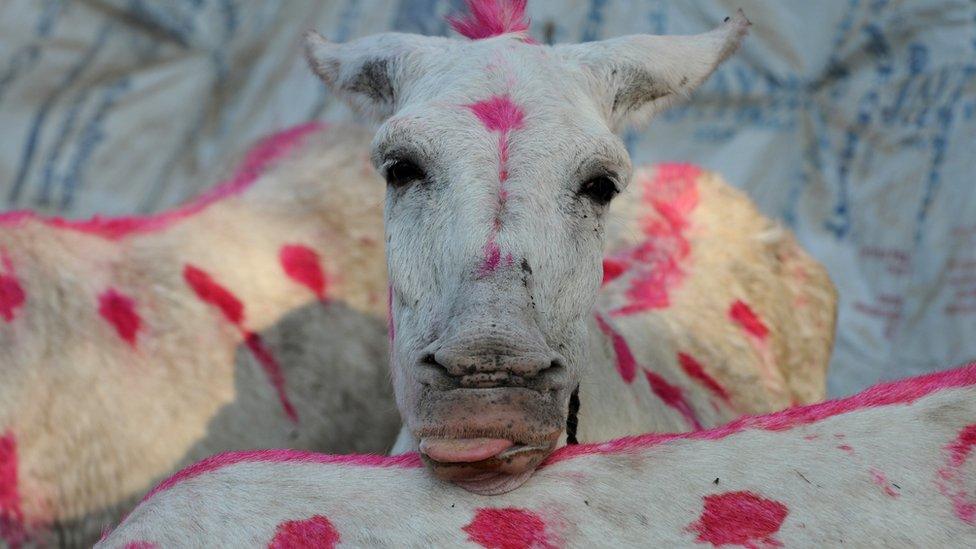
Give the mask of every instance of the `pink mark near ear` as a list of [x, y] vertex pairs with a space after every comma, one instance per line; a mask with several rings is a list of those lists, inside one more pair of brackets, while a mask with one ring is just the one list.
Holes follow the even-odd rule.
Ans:
[[214, 280], [210, 274], [192, 265], [186, 265], [184, 269], [184, 279], [199, 298], [204, 302], [217, 308], [229, 322], [239, 329], [245, 340], [245, 344], [264, 370], [276, 392], [286, 416], [294, 423], [298, 423], [298, 414], [286, 394], [284, 376], [279, 364], [257, 334], [244, 328], [244, 307], [242, 302], [232, 293]]
[[282, 522], [278, 525], [274, 537], [268, 547], [270, 549], [333, 549], [340, 540], [340, 535], [332, 523], [325, 516], [315, 515], [307, 519]]
[[320, 265], [319, 255], [312, 248], [302, 245], [293, 244], [284, 246], [280, 249], [279, 258], [281, 265], [287, 276], [298, 283], [303, 285], [313, 292], [320, 299], [325, 299], [327, 279]]
[[625, 271], [627, 267], [626, 263], [622, 260], [610, 258], [605, 258], [603, 261], [603, 276], [602, 285], [605, 285], [621, 276]]
[[529, 27], [529, 21], [525, 14], [527, 0], [465, 0], [470, 14], [462, 16], [454, 16], [446, 18], [451, 27], [460, 34], [470, 39], [482, 39], [509, 33], [525, 33]]
[[951, 501], [956, 516], [963, 522], [972, 526], [976, 526], [976, 495], [971, 495], [970, 491], [974, 486], [967, 486], [967, 479], [972, 477], [964, 469], [976, 446], [976, 424], [971, 424], [961, 429], [955, 440], [945, 446], [944, 450], [948, 453], [948, 458], [944, 466], [937, 471], [936, 480], [936, 485], [940, 492]]
[[731, 306], [728, 313], [730, 318], [742, 327], [746, 332], [760, 340], [766, 339], [769, 333], [768, 328], [754, 311], [747, 304], [740, 300], [736, 300]]
[[126, 543], [123, 549], [159, 549], [159, 545], [155, 543], [146, 541], [134, 541]]
[[679, 364], [688, 376], [702, 384], [709, 390], [727, 404], [731, 405], [731, 400], [729, 395], [725, 388], [706, 372], [703, 367], [695, 358], [688, 354], [678, 352], [678, 358]]
[[141, 319], [136, 311], [135, 302], [132, 298], [121, 293], [114, 288], [110, 288], [98, 296], [99, 306], [98, 312], [107, 322], [113, 326], [120, 337], [131, 346], [136, 347], [137, 336], [141, 326]]
[[876, 468], [873, 467], [869, 469], [869, 473], [871, 476], [874, 483], [881, 487], [886, 495], [892, 498], [898, 498], [900, 494], [894, 490], [891, 484], [884, 473]]
[[12, 260], [7, 254], [5, 250], [0, 250], [0, 292], [0, 318], [7, 322], [12, 322], [18, 309], [25, 303], [26, 295], [16, 275]]
[[553, 549], [557, 546], [550, 542], [547, 535], [545, 522], [535, 513], [523, 509], [511, 508], [482, 508], [477, 510], [474, 518], [469, 524], [462, 528], [468, 535], [468, 540], [490, 549], [520, 549], [524, 548], [545, 549]]
[[698, 205], [699, 199], [697, 180], [701, 175], [700, 168], [687, 164], [663, 164], [658, 166], [653, 179], [643, 184], [645, 201], [654, 213], [642, 222], [646, 239], [637, 246], [608, 258], [623, 271], [628, 270], [633, 272], [627, 293], [628, 303], [611, 312], [611, 316], [625, 316], [670, 307], [670, 292], [680, 285], [686, 276], [683, 266], [691, 252], [691, 244], [685, 234], [691, 224], [690, 215]]
[[27, 541], [20, 496], [18, 488], [18, 468], [17, 441], [12, 431], [6, 431], [0, 438], [0, 541], [14, 549], [18, 548]]
[[644, 373], [653, 393], [667, 405], [680, 413], [696, 431], [701, 430], [702, 426], [691, 407], [684, 398], [683, 392], [680, 387], [671, 384], [660, 375], [650, 370], [645, 368]]
[[710, 543], [716, 547], [726, 545], [741, 545], [751, 549], [758, 549], [762, 547], [781, 547], [782, 543], [773, 537], [780, 529], [788, 514], [788, 508], [780, 502], [764, 498], [750, 491], [739, 491], [705, 496], [702, 514], [699, 520], [689, 526], [688, 530], [697, 534], [697, 543]]
[[617, 371], [626, 383], [632, 383], [636, 375], [638, 365], [624, 337], [612, 327], [606, 319], [601, 314], [596, 314], [595, 317], [598, 327], [604, 335], [610, 338], [616, 357]]

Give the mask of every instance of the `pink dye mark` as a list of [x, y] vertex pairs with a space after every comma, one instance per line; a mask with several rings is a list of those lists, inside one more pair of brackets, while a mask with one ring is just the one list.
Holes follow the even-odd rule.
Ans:
[[969, 493], [971, 486], [967, 486], [967, 479], [973, 477], [963, 469], [976, 447], [976, 424], [972, 424], [963, 428], [959, 433], [956, 439], [944, 448], [949, 457], [944, 466], [937, 471], [936, 484], [940, 492], [949, 499], [958, 518], [965, 523], [972, 526], [976, 526], [976, 494]]
[[446, 18], [451, 27], [460, 34], [470, 39], [482, 39], [509, 33], [525, 33], [529, 27], [529, 21], [525, 14], [527, 0], [466, 0], [469, 14], [462, 16], [454, 16]]
[[[837, 415], [868, 408], [895, 405], [906, 405], [940, 390], [971, 386], [976, 385], [976, 362], [964, 367], [877, 385], [852, 397], [805, 406], [794, 407], [776, 413], [758, 416], [745, 416], [718, 428], [687, 433], [651, 434], [627, 437], [604, 443], [571, 445], [558, 449], [547, 458], [543, 465], [555, 463], [583, 455], [603, 454], [625, 452], [649, 448], [676, 440], [719, 440], [748, 429], [784, 431], [818, 422]], [[976, 440], [976, 426], [973, 427], [968, 439], [961, 434], [960, 441]], [[963, 447], [963, 443], [958, 442], [953, 446]]]
[[240, 326], [244, 318], [244, 308], [242, 302], [228, 290], [213, 280], [210, 274], [192, 265], [187, 264], [184, 269], [183, 275], [186, 282], [202, 301], [217, 308], [228, 321], [236, 326]]
[[610, 258], [605, 258], [603, 261], [603, 276], [602, 285], [605, 285], [621, 276], [625, 271], [627, 267], [624, 263], [618, 260]]
[[697, 533], [696, 541], [700, 543], [709, 543], [716, 547], [724, 545], [740, 545], [752, 549], [758, 549], [764, 547], [779, 547], [783, 544], [773, 537], [779, 530], [788, 515], [788, 508], [780, 502], [764, 498], [747, 490], [705, 496], [702, 514], [699, 520], [689, 526], [688, 530]]
[[881, 487], [886, 495], [892, 498], [897, 498], [900, 494], [894, 490], [891, 484], [884, 473], [876, 468], [873, 467], [869, 469], [869, 473], [871, 476], [874, 483]]
[[192, 265], [187, 264], [184, 269], [184, 279], [200, 300], [219, 309], [223, 316], [240, 331], [248, 348], [264, 370], [277, 394], [282, 407], [287, 417], [294, 423], [298, 423], [298, 415], [286, 393], [284, 376], [279, 364], [265, 345], [259, 335], [246, 329], [243, 324], [244, 318], [244, 307], [242, 302], [232, 293], [214, 280], [210, 274]]
[[728, 313], [730, 318], [751, 335], [761, 340], [765, 340], [769, 333], [768, 328], [753, 310], [747, 304], [740, 300], [736, 300], [731, 306]]
[[323, 129], [325, 125], [318, 123], [310, 123], [288, 129], [264, 139], [250, 150], [232, 178], [203, 194], [190, 203], [176, 209], [149, 216], [135, 216], [111, 218], [94, 217], [85, 221], [75, 221], [54, 217], [42, 217], [31, 211], [14, 211], [0, 214], [0, 225], [15, 225], [31, 219], [54, 228], [85, 233], [109, 240], [119, 240], [126, 237], [158, 231], [201, 212], [220, 200], [240, 194], [252, 186], [263, 173], [299, 145], [307, 135]]
[[278, 525], [275, 535], [268, 547], [272, 549], [333, 549], [340, 540], [340, 535], [332, 523], [325, 516], [315, 515], [310, 518], [302, 520], [287, 521]]
[[139, 330], [141, 326], [141, 319], [136, 311], [135, 302], [132, 298], [119, 292], [115, 288], [110, 288], [98, 296], [99, 306], [98, 312], [107, 322], [113, 326], [120, 337], [131, 346], [135, 347]]
[[482, 262], [478, 269], [477, 278], [483, 278], [494, 272], [498, 267], [501, 262], [501, 250], [497, 243], [492, 239], [487, 242], [484, 249]]
[[[524, 111], [512, 101], [509, 95], [493, 96], [493, 97], [467, 106], [489, 131], [504, 133], [523, 128], [524, 123]], [[503, 152], [507, 157], [507, 151]]]
[[[488, 131], [499, 133], [499, 178], [498, 201], [490, 233], [483, 251], [483, 258], [477, 272], [477, 278], [483, 278], [495, 272], [501, 263], [501, 250], [496, 241], [497, 234], [501, 226], [501, 216], [507, 203], [508, 193], [505, 184], [508, 179], [509, 138], [510, 132], [522, 128], [524, 124], [524, 111], [514, 103], [508, 95], [494, 97], [466, 106], [478, 118]], [[511, 254], [508, 254], [506, 262], [511, 265]]]
[[158, 549], [159, 545], [153, 542], [143, 541], [132, 541], [125, 544], [124, 549]]
[[245, 342], [247, 346], [264, 370], [276, 392], [282, 407], [286, 415], [292, 422], [297, 424], [299, 420], [297, 412], [290, 400], [286, 392], [284, 375], [279, 364], [264, 343], [258, 334], [251, 332], [247, 332], [245, 336]]
[[670, 292], [681, 284], [686, 275], [682, 266], [691, 252], [691, 245], [685, 234], [691, 223], [690, 216], [699, 203], [697, 181], [702, 169], [688, 164], [663, 164], [658, 167], [652, 180], [642, 183], [644, 191], [644, 201], [651, 206], [653, 214], [643, 221], [643, 230], [646, 238], [638, 245], [609, 258], [620, 273], [630, 270], [633, 274], [627, 294], [628, 303], [610, 313], [614, 316], [631, 315], [670, 306]]
[[636, 375], [638, 365], [626, 341], [621, 334], [616, 331], [602, 315], [596, 313], [595, 317], [598, 327], [604, 335], [610, 338], [616, 357], [616, 364], [618, 372], [626, 383], [632, 383]]
[[548, 538], [544, 521], [535, 513], [520, 508], [482, 508], [477, 510], [474, 518], [469, 524], [462, 528], [468, 535], [468, 540], [490, 549], [521, 549], [525, 548], [544, 549], [549, 549], [557, 547]]
[[671, 384], [660, 375], [648, 369], [644, 369], [644, 373], [653, 393], [667, 405], [680, 413], [696, 431], [703, 428], [692, 409], [685, 399], [681, 388]]
[[316, 251], [309, 247], [295, 244], [297, 245], [286, 245], [281, 248], [279, 254], [279, 260], [286, 275], [296, 282], [306, 287], [320, 299], [325, 299], [327, 279], [320, 265], [320, 258]]
[[813, 434], [809, 435], [805, 435], [803, 438], [804, 440], [811, 441], [819, 439], [820, 435], [818, 434]]
[[0, 438], [0, 541], [14, 549], [18, 548], [27, 541], [20, 496], [18, 488], [18, 470], [17, 441], [12, 431], [6, 431]]
[[12, 260], [7, 254], [5, 250], [0, 250], [0, 292], [0, 318], [7, 322], [12, 322], [14, 318], [18, 308], [22, 307], [26, 299], [25, 293], [16, 275]]
[[731, 400], [729, 395], [725, 388], [706, 372], [703, 367], [695, 358], [688, 354], [678, 352], [678, 361], [682, 368], [689, 377], [697, 381], [703, 385], [727, 404], [731, 404]]
[[252, 450], [222, 453], [212, 456], [198, 462], [176, 473], [156, 486], [143, 498], [143, 502], [163, 491], [170, 489], [179, 484], [207, 473], [219, 470], [226, 467], [242, 463], [310, 463], [328, 465], [342, 465], [375, 468], [419, 468], [423, 465], [418, 453], [410, 453], [393, 456], [369, 455], [329, 455], [297, 450]]
[[843, 445], [838, 445], [836, 448], [845, 452], [846, 452], [851, 455], [854, 455], [855, 453], [854, 449], [849, 445], [845, 444], [841, 444]]

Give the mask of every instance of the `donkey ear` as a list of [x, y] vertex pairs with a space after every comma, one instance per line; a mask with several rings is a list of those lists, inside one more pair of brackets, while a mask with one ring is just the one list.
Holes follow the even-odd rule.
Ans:
[[570, 59], [579, 62], [588, 76], [594, 92], [604, 109], [611, 127], [617, 130], [629, 125], [641, 125], [678, 99], [686, 96], [699, 85], [726, 59], [737, 49], [750, 24], [741, 9], [713, 31], [697, 35], [679, 36], [636, 35], [596, 42], [557, 47]]
[[422, 60], [426, 49], [430, 47], [430, 39], [419, 35], [388, 33], [371, 36], [343, 44], [332, 43], [314, 31], [307, 31], [304, 38], [305, 56], [311, 68], [335, 94], [347, 102], [359, 113], [377, 120], [385, 119], [395, 112], [411, 74], [417, 74], [422, 71]]

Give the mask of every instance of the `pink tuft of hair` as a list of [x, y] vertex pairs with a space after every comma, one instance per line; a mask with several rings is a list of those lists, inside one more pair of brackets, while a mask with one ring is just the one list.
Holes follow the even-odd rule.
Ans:
[[470, 39], [482, 39], [505, 34], [526, 32], [529, 27], [529, 20], [525, 15], [527, 0], [465, 0], [469, 13], [465, 15], [447, 17], [448, 22], [455, 31]]

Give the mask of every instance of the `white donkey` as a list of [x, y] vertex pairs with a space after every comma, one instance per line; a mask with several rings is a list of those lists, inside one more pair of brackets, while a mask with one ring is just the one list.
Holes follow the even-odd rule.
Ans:
[[98, 548], [215, 546], [220, 547], [480, 547], [493, 548], [742, 546], [755, 549], [766, 547], [976, 547], [976, 364], [956, 370], [880, 385], [851, 398], [793, 409], [766, 416], [751, 416], [716, 429], [676, 435], [647, 435], [556, 450], [522, 489], [492, 497], [473, 495], [425, 474], [416, 453], [390, 458], [321, 455], [284, 451], [247, 452], [215, 456], [182, 471], [158, 486]]
[[[412, 307], [432, 307], [446, 279], [449, 301], [467, 295], [483, 308], [459, 306], [457, 328], [464, 328], [462, 313], [496, 312], [496, 327], [484, 316], [487, 352], [503, 369], [485, 371], [476, 352], [473, 372], [462, 383], [488, 386], [453, 393], [485, 396], [481, 417], [493, 421], [511, 416], [520, 399], [530, 406], [524, 411], [585, 443], [652, 431], [681, 431], [719, 424], [743, 413], [763, 412], [822, 398], [833, 329], [834, 295], [824, 270], [799, 249], [789, 234], [761, 216], [743, 195], [693, 166], [673, 165], [637, 171], [627, 200], [617, 200], [609, 213], [585, 193], [559, 193], [551, 180], [535, 189], [520, 187], [523, 167], [512, 164], [511, 199], [488, 254], [468, 272], [467, 255], [449, 256], [433, 240], [472, 245], [462, 218], [452, 219], [453, 200], [476, 221], [492, 211], [495, 181], [480, 179], [424, 199], [422, 185], [382, 187], [369, 165], [369, 137], [362, 129], [299, 127], [260, 145], [230, 182], [185, 207], [156, 216], [73, 223], [19, 213], [0, 215], [0, 538], [12, 545], [49, 540], [82, 544], [160, 478], [203, 456], [232, 449], [282, 447], [338, 452], [384, 450], [395, 414], [386, 381], [386, 335], [381, 326], [388, 293], [382, 251], [384, 235], [380, 208], [385, 191], [391, 198], [390, 214], [412, 208], [422, 217], [435, 212], [454, 220], [424, 228], [389, 220], [398, 345], [408, 345], [427, 321], [404, 307], [402, 285], [414, 279], [409, 254], [436, 259], [433, 283]], [[526, 322], [547, 327], [557, 339], [579, 334], [561, 358], [578, 378], [578, 426], [570, 418], [567, 391], [553, 395], [555, 408], [530, 404], [535, 391], [500, 391], [491, 384], [518, 384], [533, 377], [507, 371], [524, 358], [519, 337]], [[515, 130], [487, 135], [470, 108], [444, 108], [477, 151], [500, 144], [512, 160], [533, 161], [532, 146], [548, 151], [553, 145], [521, 138], [536, 125], [578, 136], [580, 123], [559, 110], [538, 119], [529, 108]], [[646, 37], [632, 40], [718, 45], [737, 40], [745, 22], [740, 18], [703, 37]], [[449, 460], [472, 448], [471, 459], [496, 441], [439, 441], [426, 449]], [[522, 34], [481, 42], [503, 52], [524, 46]], [[408, 346], [398, 348], [398, 372], [413, 373]], [[596, 140], [623, 155], [605, 123]], [[518, 263], [500, 243], [524, 237]], [[498, 293], [463, 294], [473, 283], [494, 285]], [[506, 300], [529, 294], [529, 317]], [[510, 207], [528, 201], [549, 221]], [[429, 39], [449, 44], [459, 56], [475, 43]], [[594, 222], [576, 241], [556, 236]], [[490, 458], [454, 470], [493, 468]], [[533, 61], [546, 50], [510, 51]], [[348, 48], [347, 53], [389, 38], [374, 38]], [[501, 159], [490, 154], [480, 161], [497, 168]], [[604, 239], [610, 251], [602, 266], [602, 291], [600, 258]], [[530, 224], [517, 232], [509, 225], [515, 221]], [[411, 242], [414, 229], [430, 235]], [[560, 253], [577, 262], [559, 264]]]
[[[526, 35], [525, 1], [470, 0], [471, 15], [452, 23], [468, 40], [390, 33], [336, 45], [310, 31], [305, 50], [312, 68], [334, 92], [381, 123], [371, 145], [373, 164], [387, 179], [385, 223], [393, 324], [392, 372], [398, 407], [406, 423], [395, 451], [417, 448], [435, 473], [485, 495], [519, 487], [552, 450], [564, 442], [606, 440], [609, 436], [714, 425], [735, 415], [728, 407], [712, 406], [704, 389], [693, 403], [683, 393], [690, 379], [659, 375], [678, 360], [708, 386], [710, 377], [689, 345], [714, 346], [732, 338], [740, 353], [755, 355], [749, 372], [724, 372], [741, 386], [755, 384], [747, 400], [753, 409], [821, 397], [826, 354], [796, 350], [829, 347], [833, 321], [832, 292], [825, 276], [791, 245], [792, 239], [762, 220], [723, 214], [722, 194], [731, 208], [735, 193], [710, 189], [700, 195], [694, 168], [674, 168], [647, 197], [651, 212], [632, 222], [633, 248], [614, 252], [608, 265], [612, 287], [597, 300], [607, 270], [602, 261], [613, 219], [609, 203], [631, 183], [632, 165], [616, 130], [643, 121], [692, 90], [737, 48], [749, 25], [741, 11], [712, 32], [693, 36], [634, 36], [578, 45], [541, 46]], [[657, 333], [680, 332], [670, 343], [635, 340], [650, 369], [640, 369], [620, 333], [637, 324], [646, 333]], [[695, 232], [724, 236], [733, 231], [752, 240], [753, 253], [743, 256], [731, 241], [693, 251]], [[646, 320], [655, 312], [680, 302], [693, 303], [694, 316], [673, 315], [669, 326]], [[604, 365], [616, 355], [620, 378], [612, 379]], [[790, 276], [800, 277], [811, 293], [783, 283]], [[818, 386], [794, 393], [800, 378]], [[806, 323], [813, 342], [792, 329]], [[686, 278], [695, 270], [707, 271], [696, 284]], [[708, 367], [723, 371], [719, 354]], [[796, 273], [779, 272], [783, 263], [796, 267]]]

